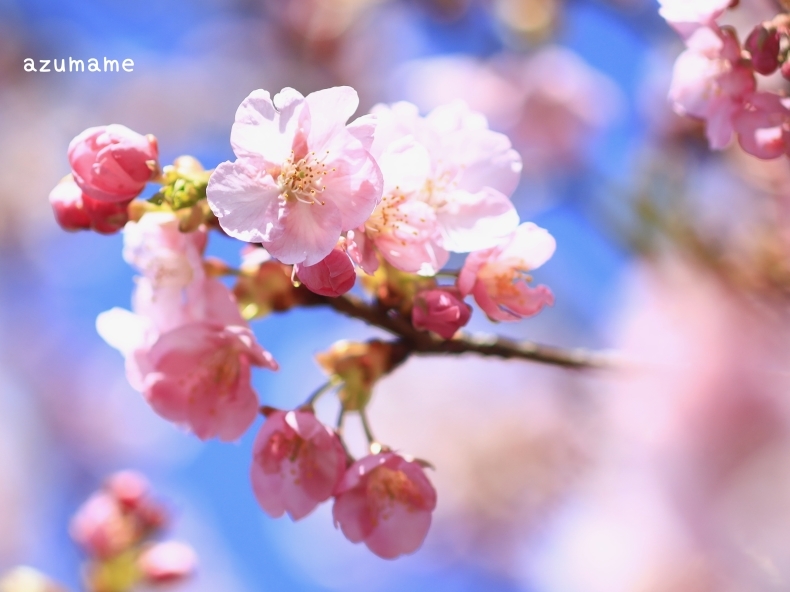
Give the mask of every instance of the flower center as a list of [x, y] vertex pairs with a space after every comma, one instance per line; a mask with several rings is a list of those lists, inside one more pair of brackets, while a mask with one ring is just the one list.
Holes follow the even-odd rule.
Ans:
[[392, 513], [396, 504], [404, 505], [406, 509], [411, 511], [423, 508], [425, 504], [425, 499], [413, 481], [402, 471], [393, 470], [381, 465], [370, 472], [367, 482], [367, 497], [375, 508], [374, 515], [381, 519], [387, 519]]
[[328, 173], [335, 171], [335, 167], [329, 167], [325, 162], [329, 154], [328, 149], [322, 158], [317, 158], [315, 152], [310, 152], [296, 162], [293, 149], [290, 156], [281, 169], [277, 182], [282, 196], [288, 201], [294, 200], [311, 205], [317, 203], [324, 205], [324, 201], [320, 199], [320, 194], [326, 190], [324, 180]]

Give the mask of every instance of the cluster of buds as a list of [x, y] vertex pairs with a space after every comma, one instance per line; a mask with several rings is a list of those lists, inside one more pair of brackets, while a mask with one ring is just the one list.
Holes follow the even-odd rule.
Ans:
[[745, 151], [761, 159], [771, 159], [790, 154], [790, 104], [784, 95], [760, 88], [757, 75], [768, 76], [780, 71], [782, 76], [790, 80], [790, 15], [781, 13], [771, 20], [756, 24], [741, 45], [734, 27], [718, 25], [717, 20], [726, 10], [736, 8], [739, 3], [729, 0], [661, 0], [661, 14], [682, 36], [687, 46], [686, 51], [679, 56], [675, 64], [670, 96], [678, 113], [705, 120], [710, 148], [722, 149], [728, 146], [735, 135]]
[[[412, 104], [379, 105], [366, 115], [349, 122], [359, 103], [355, 90], [339, 86], [303, 96], [289, 87], [272, 97], [264, 90], [253, 91], [240, 105], [230, 135], [236, 159], [208, 172], [191, 156], [159, 169], [156, 140], [116, 125], [86, 130], [70, 144], [71, 178], [52, 192], [56, 217], [65, 229], [124, 230], [124, 259], [138, 271], [130, 311], [116, 308], [101, 314], [96, 323], [101, 336], [125, 356], [128, 379], [159, 415], [204, 439], [236, 440], [250, 428], [262, 406], [251, 384], [251, 367], [279, 368], [270, 353], [258, 344], [248, 322], [276, 311], [331, 302], [360, 284], [371, 300], [366, 305], [402, 330], [395, 333], [432, 344], [454, 339], [471, 317], [470, 297], [493, 321], [514, 321], [536, 314], [554, 300], [547, 286], [532, 287], [530, 273], [548, 260], [556, 249], [552, 235], [530, 222], [521, 223], [511, 200], [523, 166], [508, 137], [490, 130], [484, 117], [459, 101], [439, 107], [422, 117]], [[395, 453], [373, 441], [364, 412], [377, 381], [407, 357], [403, 343], [374, 341], [363, 344], [339, 343], [319, 358], [345, 412], [361, 413], [371, 445], [370, 455], [358, 460], [350, 459], [339, 434], [316, 420], [311, 403], [288, 413], [263, 406], [267, 418], [255, 444], [252, 481], [260, 504], [270, 515], [300, 518], [333, 496], [335, 521], [349, 540], [365, 543], [376, 554], [389, 558], [416, 551], [426, 536], [437, 495], [422, 471], [426, 464]], [[240, 268], [204, 256], [210, 229], [246, 242]], [[444, 270], [452, 252], [469, 254], [460, 270]], [[100, 218], [90, 200], [117, 209], [118, 218]], [[147, 201], [135, 200], [149, 181], [162, 185]], [[236, 277], [232, 290], [219, 276]]]
[[143, 585], [154, 586], [170, 584], [184, 580], [194, 572], [197, 560], [194, 552], [188, 545], [174, 541], [158, 542], [154, 539], [168, 523], [163, 505], [151, 498], [148, 482], [138, 473], [125, 471], [111, 475], [102, 489], [94, 493], [81, 507], [73, 518], [70, 529], [71, 536], [89, 558], [83, 573], [86, 590], [93, 592], [126, 592]]

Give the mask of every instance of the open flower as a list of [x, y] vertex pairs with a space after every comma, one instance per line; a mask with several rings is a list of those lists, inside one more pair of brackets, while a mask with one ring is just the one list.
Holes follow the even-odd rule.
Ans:
[[285, 88], [272, 99], [266, 90], [253, 91], [239, 106], [230, 139], [238, 160], [220, 164], [211, 176], [207, 190], [208, 201], [221, 226], [229, 235], [244, 241], [262, 243], [271, 254], [284, 263], [314, 265], [330, 253], [343, 232], [359, 226], [368, 218], [381, 197], [382, 187], [381, 171], [361, 140], [349, 131], [346, 122], [358, 107], [357, 93], [351, 87], [336, 87], [312, 93], [305, 97], [292, 88]]
[[333, 514], [335, 525], [340, 527], [345, 537], [354, 543], [364, 542], [371, 551], [382, 558], [391, 559], [414, 552], [422, 545], [430, 526], [432, 513], [436, 506], [436, 492], [417, 461], [409, 461], [396, 453], [386, 452], [365, 457], [350, 466], [337, 487]]
[[754, 74], [749, 65], [742, 60], [740, 46], [733, 30], [729, 29], [720, 29], [714, 25], [712, 29], [708, 27], [699, 28], [687, 41], [688, 49], [678, 57], [674, 67], [669, 97], [673, 101], [676, 112], [705, 120], [707, 135], [711, 149], [723, 149], [731, 142], [734, 131], [733, 121], [743, 108], [744, 101], [756, 88]]
[[102, 201], [129, 201], [141, 193], [145, 186], [158, 172], [158, 147], [156, 139], [152, 136], [143, 136], [122, 125], [111, 125], [88, 128], [72, 140], [68, 149], [68, 156], [75, 182], [88, 197]]
[[535, 288], [530, 287], [528, 272], [539, 267], [552, 256], [556, 247], [556, 241], [547, 231], [530, 222], [521, 225], [497, 247], [472, 253], [467, 257], [458, 279], [458, 289], [463, 296], [472, 295], [479, 306], [494, 321], [515, 321], [538, 313], [544, 306], [553, 304], [553, 295], [548, 287], [542, 285]]
[[372, 110], [377, 120], [371, 151], [379, 161], [384, 178], [383, 199], [363, 229], [390, 264], [404, 271], [432, 275], [446, 263], [450, 251], [467, 252], [492, 246], [517, 226], [518, 216], [509, 198], [518, 183], [522, 162], [506, 136], [489, 130], [484, 116], [471, 110], [461, 101], [433, 109], [426, 117], [420, 117], [416, 106], [403, 102], [389, 106], [379, 105]]
[[314, 414], [308, 411], [275, 411], [268, 416], [256, 438], [253, 448], [254, 454], [251, 472], [253, 490], [261, 507], [272, 517], [281, 517], [286, 511], [294, 521], [308, 515], [320, 503], [330, 498], [346, 467], [346, 453], [337, 435], [330, 429], [317, 420]]
[[163, 334], [145, 354], [143, 384], [144, 395], [156, 412], [164, 418], [187, 428], [201, 439], [216, 437], [224, 441], [233, 441], [240, 437], [253, 422], [258, 412], [258, 398], [250, 383], [250, 370], [252, 365], [277, 370], [277, 365], [270, 353], [261, 348], [248, 328], [240, 326], [225, 326], [202, 322], [185, 325]]
[[790, 151], [790, 111], [788, 99], [777, 94], [766, 92], [756, 92], [749, 96], [744, 108], [734, 117], [734, 126], [738, 134], [739, 145], [747, 152], [760, 159], [774, 159], [786, 154]]

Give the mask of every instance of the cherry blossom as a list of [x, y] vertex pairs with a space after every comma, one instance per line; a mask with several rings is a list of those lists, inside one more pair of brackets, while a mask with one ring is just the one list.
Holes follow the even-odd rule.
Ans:
[[433, 331], [445, 339], [451, 339], [459, 329], [467, 324], [471, 316], [471, 307], [464, 302], [460, 294], [456, 289], [447, 288], [420, 291], [414, 298], [414, 307], [412, 311], [412, 322], [415, 328]]
[[548, 287], [542, 285], [532, 288], [527, 283], [530, 278], [527, 273], [543, 265], [555, 253], [556, 241], [548, 232], [532, 223], [528, 222], [521, 225], [497, 247], [472, 253], [468, 256], [459, 275], [457, 286], [463, 296], [472, 295], [479, 306], [494, 321], [515, 321], [538, 313], [544, 306], [553, 304], [554, 298]]
[[277, 365], [270, 353], [259, 346], [249, 328], [238, 326], [225, 326], [204, 322], [198, 322], [181, 326], [160, 336], [146, 353], [144, 360], [147, 372], [143, 375], [143, 389], [145, 397], [157, 413], [166, 419], [186, 428], [203, 440], [216, 437], [224, 441], [237, 440], [254, 421], [258, 411], [258, 398], [250, 383], [250, 370], [252, 365], [277, 370]]
[[346, 453], [337, 435], [330, 429], [318, 421], [311, 411], [288, 411], [275, 411], [268, 416], [256, 438], [253, 448], [254, 456], [251, 472], [252, 486], [259, 504], [271, 517], [281, 517], [286, 511], [294, 521], [308, 515], [320, 503], [330, 498], [346, 467]]
[[75, 182], [87, 196], [96, 200], [111, 202], [129, 201], [141, 193], [146, 184], [158, 174], [158, 147], [156, 139], [152, 136], [143, 136], [122, 125], [113, 124], [106, 126], [93, 127], [84, 131], [72, 140], [68, 149], [68, 156]]
[[[106, 559], [122, 553], [137, 544], [149, 534], [161, 527], [165, 521], [163, 508], [150, 497], [145, 479], [137, 473], [126, 471], [113, 475], [104, 488], [94, 493], [79, 509], [73, 518], [70, 527], [70, 535], [90, 556], [100, 559]], [[135, 490], [133, 503], [128, 503], [132, 500], [128, 494], [131, 487]]]
[[790, 111], [788, 99], [773, 93], [765, 92], [758, 92], [750, 95], [744, 107], [735, 117], [734, 124], [741, 147], [747, 152], [761, 159], [773, 159], [788, 153], [790, 146]]
[[687, 41], [688, 48], [676, 61], [669, 95], [678, 113], [704, 119], [707, 123], [707, 136], [712, 149], [723, 149], [731, 142], [734, 131], [733, 121], [742, 108], [744, 101], [756, 88], [754, 75], [748, 64], [741, 60], [738, 41], [733, 30], [704, 27], [695, 31]]
[[331, 252], [343, 231], [351, 230], [365, 222], [381, 198], [382, 184], [381, 171], [363, 143], [347, 128], [346, 122], [358, 107], [357, 93], [351, 87], [336, 87], [312, 93], [305, 97], [292, 88], [285, 88], [272, 99], [267, 91], [257, 90], [250, 94], [239, 107], [231, 133], [231, 141], [237, 160], [220, 164], [212, 175], [207, 188], [208, 201], [221, 226], [229, 235], [244, 241], [262, 243], [271, 254], [284, 263], [315, 265]]
[[330, 254], [314, 265], [309, 266], [298, 264], [294, 266], [294, 273], [303, 284], [314, 293], [325, 296], [336, 297], [346, 293], [354, 286], [356, 279], [356, 274], [352, 260], [342, 247], [337, 246]]
[[186, 233], [179, 230], [178, 218], [171, 212], [151, 212], [145, 214], [139, 221], [128, 223], [124, 230], [123, 258], [144, 275], [155, 288], [185, 288], [192, 282], [203, 278], [203, 255], [207, 242], [207, 230], [201, 229]]
[[489, 130], [484, 116], [471, 110], [461, 101], [435, 108], [425, 117], [420, 117], [416, 106], [403, 102], [388, 106], [380, 105], [371, 110], [377, 121], [371, 151], [379, 161], [384, 177], [384, 195], [381, 203], [365, 225], [363, 229], [389, 263], [404, 271], [432, 275], [446, 263], [450, 251], [466, 252], [491, 246], [516, 227], [518, 216], [509, 198], [518, 183], [522, 163], [506, 136]]
[[378, 454], [366, 456], [349, 467], [336, 489], [333, 513], [335, 525], [340, 527], [345, 537], [355, 543], [363, 542], [376, 555], [388, 559], [415, 552], [422, 545], [430, 526], [432, 513], [436, 506], [436, 493], [419, 462], [407, 460], [391, 451]]

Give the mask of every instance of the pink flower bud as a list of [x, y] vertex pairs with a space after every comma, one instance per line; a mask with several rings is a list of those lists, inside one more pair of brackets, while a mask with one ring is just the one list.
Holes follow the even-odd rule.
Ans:
[[102, 491], [94, 494], [82, 505], [72, 521], [70, 527], [70, 533], [75, 542], [89, 555], [101, 559], [109, 558], [126, 550], [136, 543], [139, 537], [139, 532], [137, 523], [125, 516], [115, 499], [107, 493]]
[[286, 511], [294, 521], [308, 515], [319, 504], [331, 496], [346, 467], [346, 454], [336, 434], [318, 421], [313, 413], [306, 411], [275, 411], [268, 416], [254, 443], [254, 457], [251, 472], [253, 490], [261, 507], [272, 517], [281, 517]]
[[364, 542], [371, 551], [382, 558], [390, 559], [414, 552], [422, 545], [431, 524], [431, 515], [436, 505], [436, 492], [417, 461], [409, 461], [394, 453], [386, 452], [365, 457], [351, 465], [344, 475], [335, 492], [336, 499], [333, 509], [334, 523], [352, 543]]
[[83, 194], [82, 198], [83, 202], [83, 207], [90, 220], [91, 229], [101, 234], [113, 234], [123, 229], [126, 224], [129, 220], [128, 207], [128, 202], [107, 202], [93, 199]]
[[120, 504], [124, 508], [128, 510], [137, 509], [147, 497], [149, 493], [149, 484], [146, 478], [142, 475], [134, 471], [122, 471], [112, 475], [107, 481], [105, 488]]
[[445, 339], [451, 339], [455, 333], [469, 321], [471, 314], [471, 307], [464, 302], [458, 290], [450, 288], [439, 288], [420, 292], [414, 297], [414, 307], [412, 311], [412, 322], [415, 328], [433, 331]]
[[750, 52], [753, 69], [757, 72], [764, 75], [768, 75], [774, 72], [779, 66], [780, 37], [779, 32], [775, 29], [770, 29], [762, 25], [758, 25], [752, 31], [747, 38], [744, 44], [744, 49]]
[[197, 556], [191, 547], [183, 543], [172, 541], [154, 544], [142, 553], [138, 560], [138, 566], [144, 580], [149, 584], [169, 584], [178, 582], [192, 575], [197, 567]]
[[104, 234], [112, 234], [122, 229], [128, 221], [128, 202], [108, 202], [96, 200], [86, 196], [69, 175], [53, 189], [49, 197], [58, 224], [63, 228], [70, 231], [83, 230], [92, 230]]
[[333, 251], [322, 260], [314, 265], [308, 266], [299, 263], [294, 266], [295, 272], [300, 281], [311, 291], [322, 296], [336, 297], [346, 293], [354, 286], [356, 279], [356, 274], [353, 263], [347, 253], [341, 247], [335, 247]]
[[80, 188], [72, 181], [70, 177], [67, 177], [54, 188], [49, 195], [49, 200], [52, 207], [57, 223], [64, 229], [68, 231], [74, 231], [90, 229], [91, 221], [89, 216], [84, 208], [82, 192]]
[[141, 193], [145, 186], [155, 175], [158, 168], [158, 148], [156, 140], [153, 136], [143, 136], [121, 125], [112, 125], [89, 128], [73, 139], [68, 147], [68, 156], [75, 182], [87, 196], [100, 201], [111, 202], [129, 201]]

